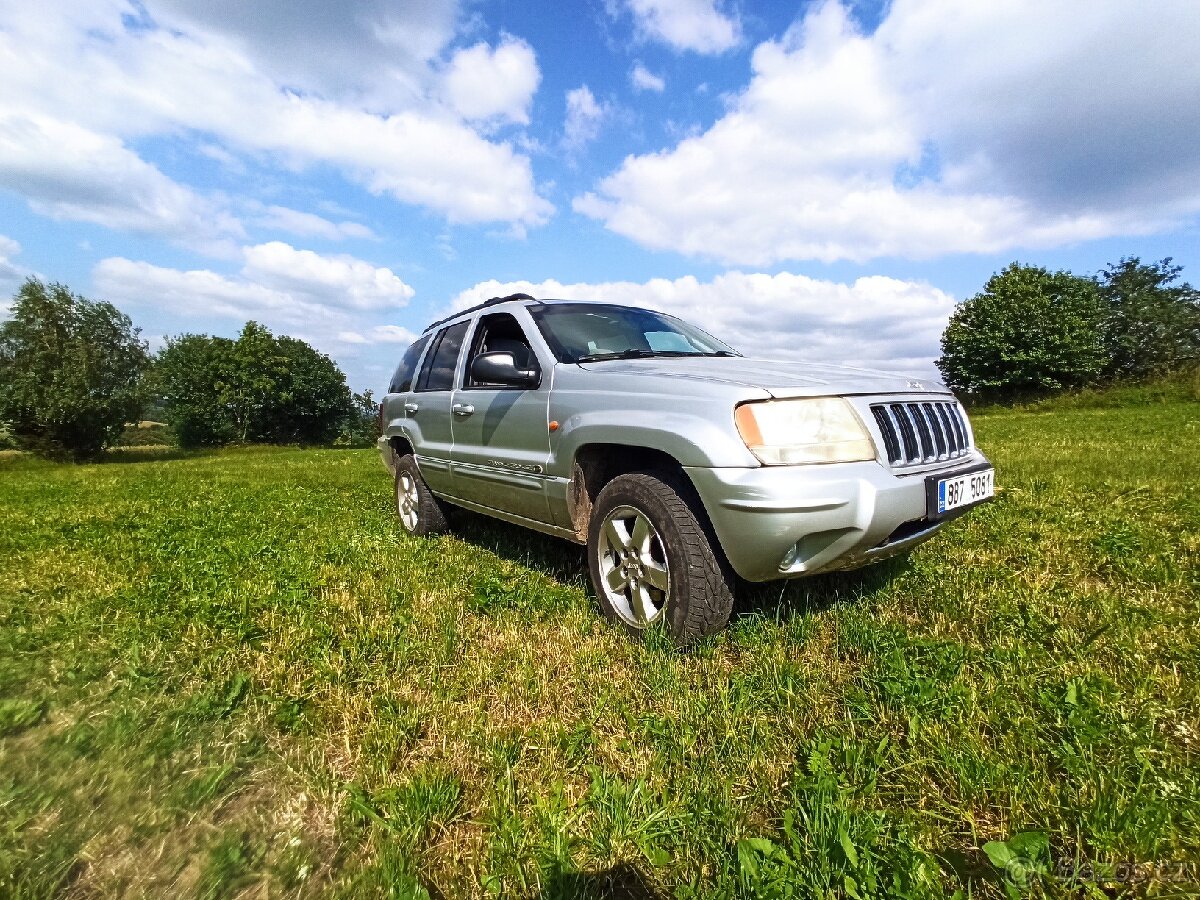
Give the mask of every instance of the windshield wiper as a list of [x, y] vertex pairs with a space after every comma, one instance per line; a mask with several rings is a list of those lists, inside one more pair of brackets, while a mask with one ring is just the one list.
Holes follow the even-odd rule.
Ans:
[[692, 355], [683, 351], [659, 351], [631, 348], [622, 351], [614, 352], [587, 354], [576, 358], [575, 363], [615, 360], [640, 359], [667, 356]]
[[734, 356], [729, 351], [716, 351], [709, 353], [697, 351], [662, 350], [651, 350], [631, 348], [624, 351], [583, 355], [574, 359], [576, 363], [616, 360], [641, 359], [667, 357], [691, 357]]

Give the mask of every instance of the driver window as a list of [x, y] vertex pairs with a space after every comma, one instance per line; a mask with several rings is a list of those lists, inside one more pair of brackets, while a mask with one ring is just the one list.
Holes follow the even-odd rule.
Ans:
[[481, 353], [500, 351], [512, 353], [518, 368], [538, 368], [538, 363], [529, 341], [515, 317], [507, 313], [497, 313], [479, 317], [464, 377], [464, 388], [505, 388], [509, 386], [475, 381], [471, 375], [471, 362]]

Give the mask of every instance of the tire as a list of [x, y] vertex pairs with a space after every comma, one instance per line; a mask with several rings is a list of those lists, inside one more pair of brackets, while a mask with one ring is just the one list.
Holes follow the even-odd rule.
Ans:
[[662, 623], [677, 646], [686, 647], [726, 626], [735, 602], [723, 557], [687, 498], [694, 498], [694, 492], [679, 476], [665, 472], [620, 474], [605, 486], [596, 499], [589, 522], [587, 553], [592, 583], [604, 614], [632, 636], [642, 637], [650, 626]]
[[408, 533], [418, 536], [439, 534], [449, 530], [443, 506], [430, 491], [421, 474], [415, 458], [411, 453], [397, 458], [395, 473], [395, 496], [397, 513], [402, 526]]

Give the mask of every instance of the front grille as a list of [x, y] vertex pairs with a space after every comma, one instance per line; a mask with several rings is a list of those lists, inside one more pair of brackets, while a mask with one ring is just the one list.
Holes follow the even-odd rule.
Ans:
[[902, 402], [872, 405], [871, 410], [883, 438], [890, 465], [895, 466], [912, 465], [953, 459], [967, 455], [970, 449], [970, 437], [964, 417], [956, 401]]

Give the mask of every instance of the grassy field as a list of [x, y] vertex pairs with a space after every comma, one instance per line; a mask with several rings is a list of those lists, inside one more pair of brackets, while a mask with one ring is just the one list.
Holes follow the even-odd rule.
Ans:
[[1125, 407], [1102, 402], [982, 414], [977, 438], [998, 466], [998, 501], [951, 526], [907, 559], [855, 574], [772, 586], [747, 595], [730, 629], [689, 655], [628, 642], [598, 617], [579, 548], [463, 513], [451, 537], [407, 539], [392, 518], [390, 480], [372, 452], [253, 449], [207, 454], [128, 450], [97, 466], [54, 465], [12, 455], [0, 459], [0, 897], [589, 897], [840, 897], [1185, 895], [1196, 887], [1200, 821], [1200, 403], [1163, 397]]

